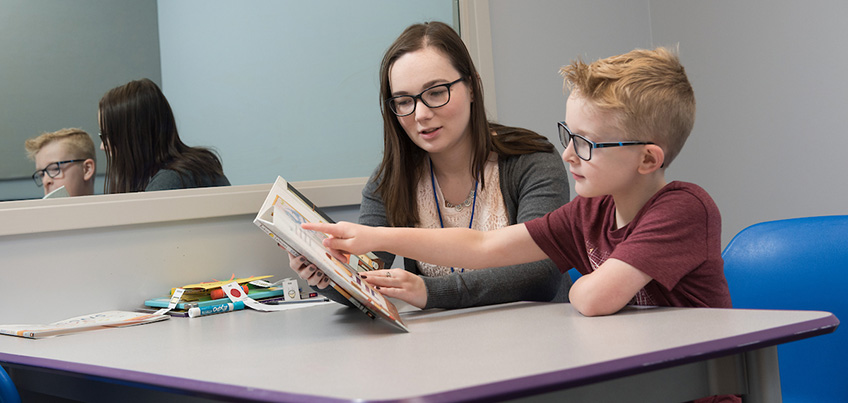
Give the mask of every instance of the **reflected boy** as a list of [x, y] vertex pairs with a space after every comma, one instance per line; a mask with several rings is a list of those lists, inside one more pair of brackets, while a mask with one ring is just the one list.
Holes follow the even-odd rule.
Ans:
[[42, 134], [25, 142], [25, 146], [29, 158], [35, 161], [36, 170], [32, 177], [37, 186], [43, 187], [45, 196], [63, 185], [70, 196], [94, 195], [94, 183], [96, 163], [96, 158], [94, 144], [89, 134], [80, 129], [68, 128]]

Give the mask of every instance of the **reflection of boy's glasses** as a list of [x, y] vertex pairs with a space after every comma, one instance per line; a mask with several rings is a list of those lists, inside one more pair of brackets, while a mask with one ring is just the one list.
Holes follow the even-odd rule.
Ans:
[[415, 112], [417, 104], [416, 99], [420, 99], [428, 108], [437, 108], [446, 105], [450, 99], [450, 87], [464, 79], [460, 78], [452, 82], [438, 85], [426, 89], [417, 95], [402, 95], [389, 98], [387, 102], [391, 110], [399, 117], [407, 116]]
[[61, 166], [63, 164], [67, 164], [77, 162], [85, 161], [85, 159], [74, 159], [70, 160], [55, 162], [47, 165], [46, 168], [40, 170], [36, 170], [32, 176], [32, 178], [38, 187], [41, 187], [43, 184], [42, 179], [45, 172], [50, 178], [54, 178], [61, 174], [62, 171]]
[[643, 145], [656, 144], [652, 142], [632, 141], [606, 142], [602, 143], [593, 142], [580, 135], [572, 133], [565, 122], [558, 122], [559, 137], [564, 148], [568, 148], [568, 144], [573, 142], [576, 155], [581, 159], [588, 162], [592, 156], [592, 150], [596, 148], [604, 148], [635, 145]]

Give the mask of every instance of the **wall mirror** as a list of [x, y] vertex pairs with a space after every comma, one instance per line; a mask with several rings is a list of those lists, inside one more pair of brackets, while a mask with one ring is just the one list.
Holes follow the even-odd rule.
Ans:
[[[98, 146], [97, 103], [106, 90], [140, 77], [149, 77], [161, 86], [175, 112], [181, 137], [187, 144], [213, 147], [221, 156], [227, 176], [234, 185], [271, 183], [279, 174], [292, 181], [368, 177], [381, 157], [382, 133], [378, 94], [378, 69], [383, 52], [404, 28], [414, 22], [439, 20], [457, 27], [457, 0], [430, 0], [413, 2], [324, 0], [318, 1], [274, 1], [196, 0], [172, 1], [140, 0], [0, 0], [0, 48], [5, 56], [0, 63], [0, 135], [0, 201], [40, 198], [43, 192], [30, 180], [35, 164], [26, 158], [22, 142], [43, 132], [78, 126], [89, 132]], [[98, 150], [98, 172], [103, 173], [106, 157]], [[95, 190], [103, 192], [101, 176]]]

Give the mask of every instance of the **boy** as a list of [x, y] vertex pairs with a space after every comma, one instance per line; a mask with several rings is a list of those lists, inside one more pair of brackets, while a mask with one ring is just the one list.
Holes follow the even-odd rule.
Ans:
[[45, 196], [63, 185], [70, 196], [94, 195], [94, 183], [96, 163], [96, 158], [94, 144], [88, 133], [80, 129], [71, 128], [42, 134], [25, 142], [25, 147], [29, 158], [35, 161], [36, 170], [32, 177], [37, 186], [43, 187]]
[[[579, 60], [561, 69], [567, 87], [571, 90], [567, 103], [566, 121], [559, 124], [560, 139], [565, 147], [563, 158], [569, 165], [579, 197], [544, 217], [489, 232], [480, 232], [456, 228], [439, 230], [365, 227], [352, 224], [304, 224], [302, 228], [325, 232], [332, 236], [323, 242], [337, 254], [383, 250], [431, 263], [468, 269], [503, 266], [551, 258], [563, 272], [574, 266], [584, 275], [574, 283], [569, 294], [571, 304], [585, 316], [614, 314], [628, 304], [697, 307], [731, 307], [730, 294], [724, 277], [720, 246], [720, 214], [707, 192], [692, 183], [666, 181], [663, 173], [679, 153], [694, 124], [695, 96], [676, 54], [662, 47], [654, 50], [637, 50], [586, 65]], [[388, 297], [397, 295], [399, 285], [389, 271], [368, 273], [368, 281], [382, 289]]]

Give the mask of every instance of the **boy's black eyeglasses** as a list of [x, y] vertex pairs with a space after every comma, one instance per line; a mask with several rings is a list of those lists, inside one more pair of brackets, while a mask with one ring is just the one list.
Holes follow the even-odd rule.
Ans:
[[417, 104], [416, 100], [419, 99], [429, 108], [437, 108], [446, 105], [450, 99], [450, 87], [464, 79], [462, 77], [452, 82], [433, 86], [426, 89], [417, 95], [403, 95], [391, 97], [386, 101], [389, 107], [398, 117], [402, 117], [410, 115], [415, 111]]
[[38, 187], [42, 187], [43, 183], [42, 179], [45, 172], [50, 178], [54, 178], [61, 174], [62, 170], [61, 165], [66, 164], [77, 162], [85, 161], [85, 159], [74, 159], [72, 160], [60, 161], [49, 164], [43, 169], [39, 170], [36, 170], [32, 176], [32, 178]]
[[576, 155], [581, 159], [585, 161], [591, 160], [592, 156], [592, 150], [596, 148], [604, 148], [635, 145], [643, 145], [656, 144], [652, 142], [634, 141], [604, 142], [605, 143], [596, 143], [570, 131], [565, 122], [558, 122], [558, 126], [559, 136], [563, 147], [568, 148], [568, 143], [573, 142]]

